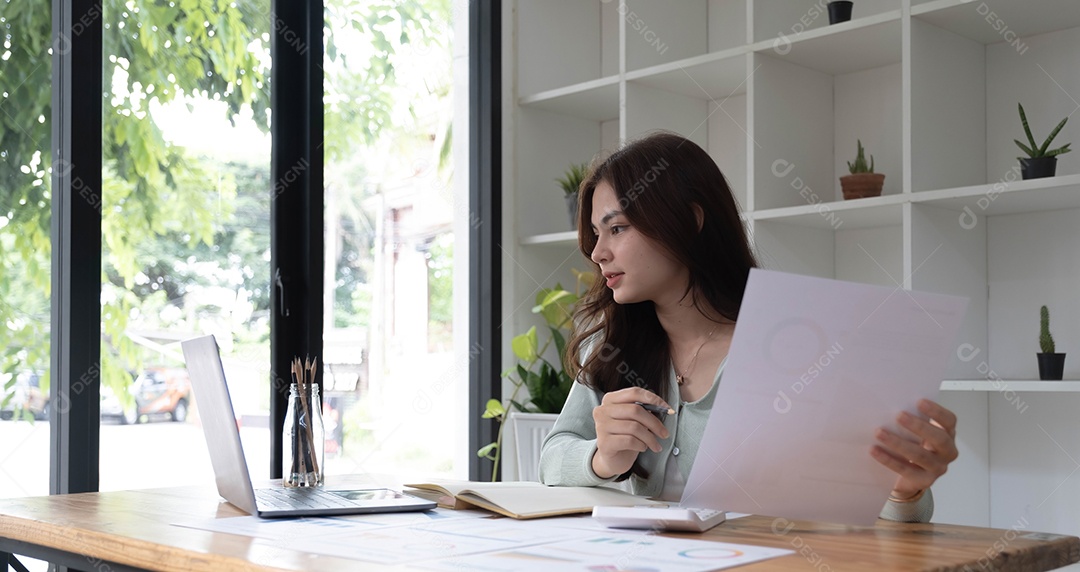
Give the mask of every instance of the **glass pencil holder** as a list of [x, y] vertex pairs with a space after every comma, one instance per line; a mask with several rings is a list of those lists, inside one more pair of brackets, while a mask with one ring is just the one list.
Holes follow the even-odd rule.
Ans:
[[283, 484], [287, 487], [315, 487], [323, 484], [325, 450], [324, 429], [321, 411], [321, 402], [318, 384], [310, 383], [303, 388], [299, 388], [297, 383], [292, 383], [283, 430], [284, 450]]

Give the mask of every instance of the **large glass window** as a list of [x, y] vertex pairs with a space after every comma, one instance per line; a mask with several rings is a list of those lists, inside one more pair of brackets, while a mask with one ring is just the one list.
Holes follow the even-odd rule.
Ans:
[[[269, 435], [270, 204], [274, 182], [270, 179], [269, 92], [271, 34], [275, 33], [269, 0], [103, 0], [100, 11], [103, 27], [103, 137], [101, 345], [101, 490], [207, 482], [212, 475], [178, 341], [209, 332], [218, 338], [253, 477], [268, 477]], [[357, 0], [326, 0], [325, 72], [326, 250], [324, 354], [328, 473], [409, 472], [463, 476], [468, 358], [461, 322], [464, 317], [463, 238], [453, 230], [469, 217], [463, 187], [453, 176], [464, 160], [451, 152], [456, 92], [463, 96], [463, 55], [452, 58], [452, 13], [465, 16], [465, 1], [426, 0], [380, 3]], [[0, 0], [0, 389], [0, 497], [48, 494], [49, 429], [45, 411], [49, 391], [50, 253], [51, 4], [45, 0]]]
[[49, 429], [48, 416], [50, 329], [50, 254], [51, 164], [51, 25], [50, 2], [43, 0], [0, 0], [0, 498], [49, 494]]
[[271, 0], [188, 0], [172, 2], [149, 0], [107, 0], [103, 6], [103, 194], [101, 491], [211, 481], [213, 475], [179, 341], [211, 332], [218, 340], [251, 471], [256, 479], [269, 477], [269, 405], [270, 205], [272, 185], [270, 176], [269, 93]]
[[426, 0], [380, 3], [357, 0], [327, 0], [326, 54], [324, 63], [326, 195], [325, 367], [324, 418], [327, 424], [328, 473], [364, 472], [464, 476], [468, 470], [455, 457], [466, 439], [465, 410], [459, 398], [468, 373], [466, 348], [454, 342], [454, 256], [466, 255], [455, 251], [454, 216], [467, 217], [462, 191], [455, 191], [452, 145], [455, 87], [453, 70], [451, 0]]

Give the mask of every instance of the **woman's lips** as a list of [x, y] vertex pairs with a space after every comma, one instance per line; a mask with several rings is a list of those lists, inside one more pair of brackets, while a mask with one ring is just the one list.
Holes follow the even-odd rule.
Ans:
[[607, 276], [606, 284], [608, 288], [613, 288], [619, 282], [623, 275], [623, 273], [615, 273]]

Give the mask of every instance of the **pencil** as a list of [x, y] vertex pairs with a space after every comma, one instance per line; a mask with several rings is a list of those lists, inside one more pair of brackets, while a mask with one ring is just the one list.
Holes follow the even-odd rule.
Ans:
[[659, 406], [647, 403], [641, 402], [634, 402], [635, 404], [640, 406], [648, 411], [655, 413], [674, 414], [675, 410], [671, 408], [666, 408]]

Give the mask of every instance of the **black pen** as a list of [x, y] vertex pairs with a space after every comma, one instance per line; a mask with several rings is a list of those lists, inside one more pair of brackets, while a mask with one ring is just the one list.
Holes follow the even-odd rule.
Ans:
[[642, 402], [634, 402], [635, 404], [640, 406], [646, 410], [653, 413], [662, 414], [673, 414], [675, 413], [674, 409], [670, 408], [664, 408], [660, 406]]

